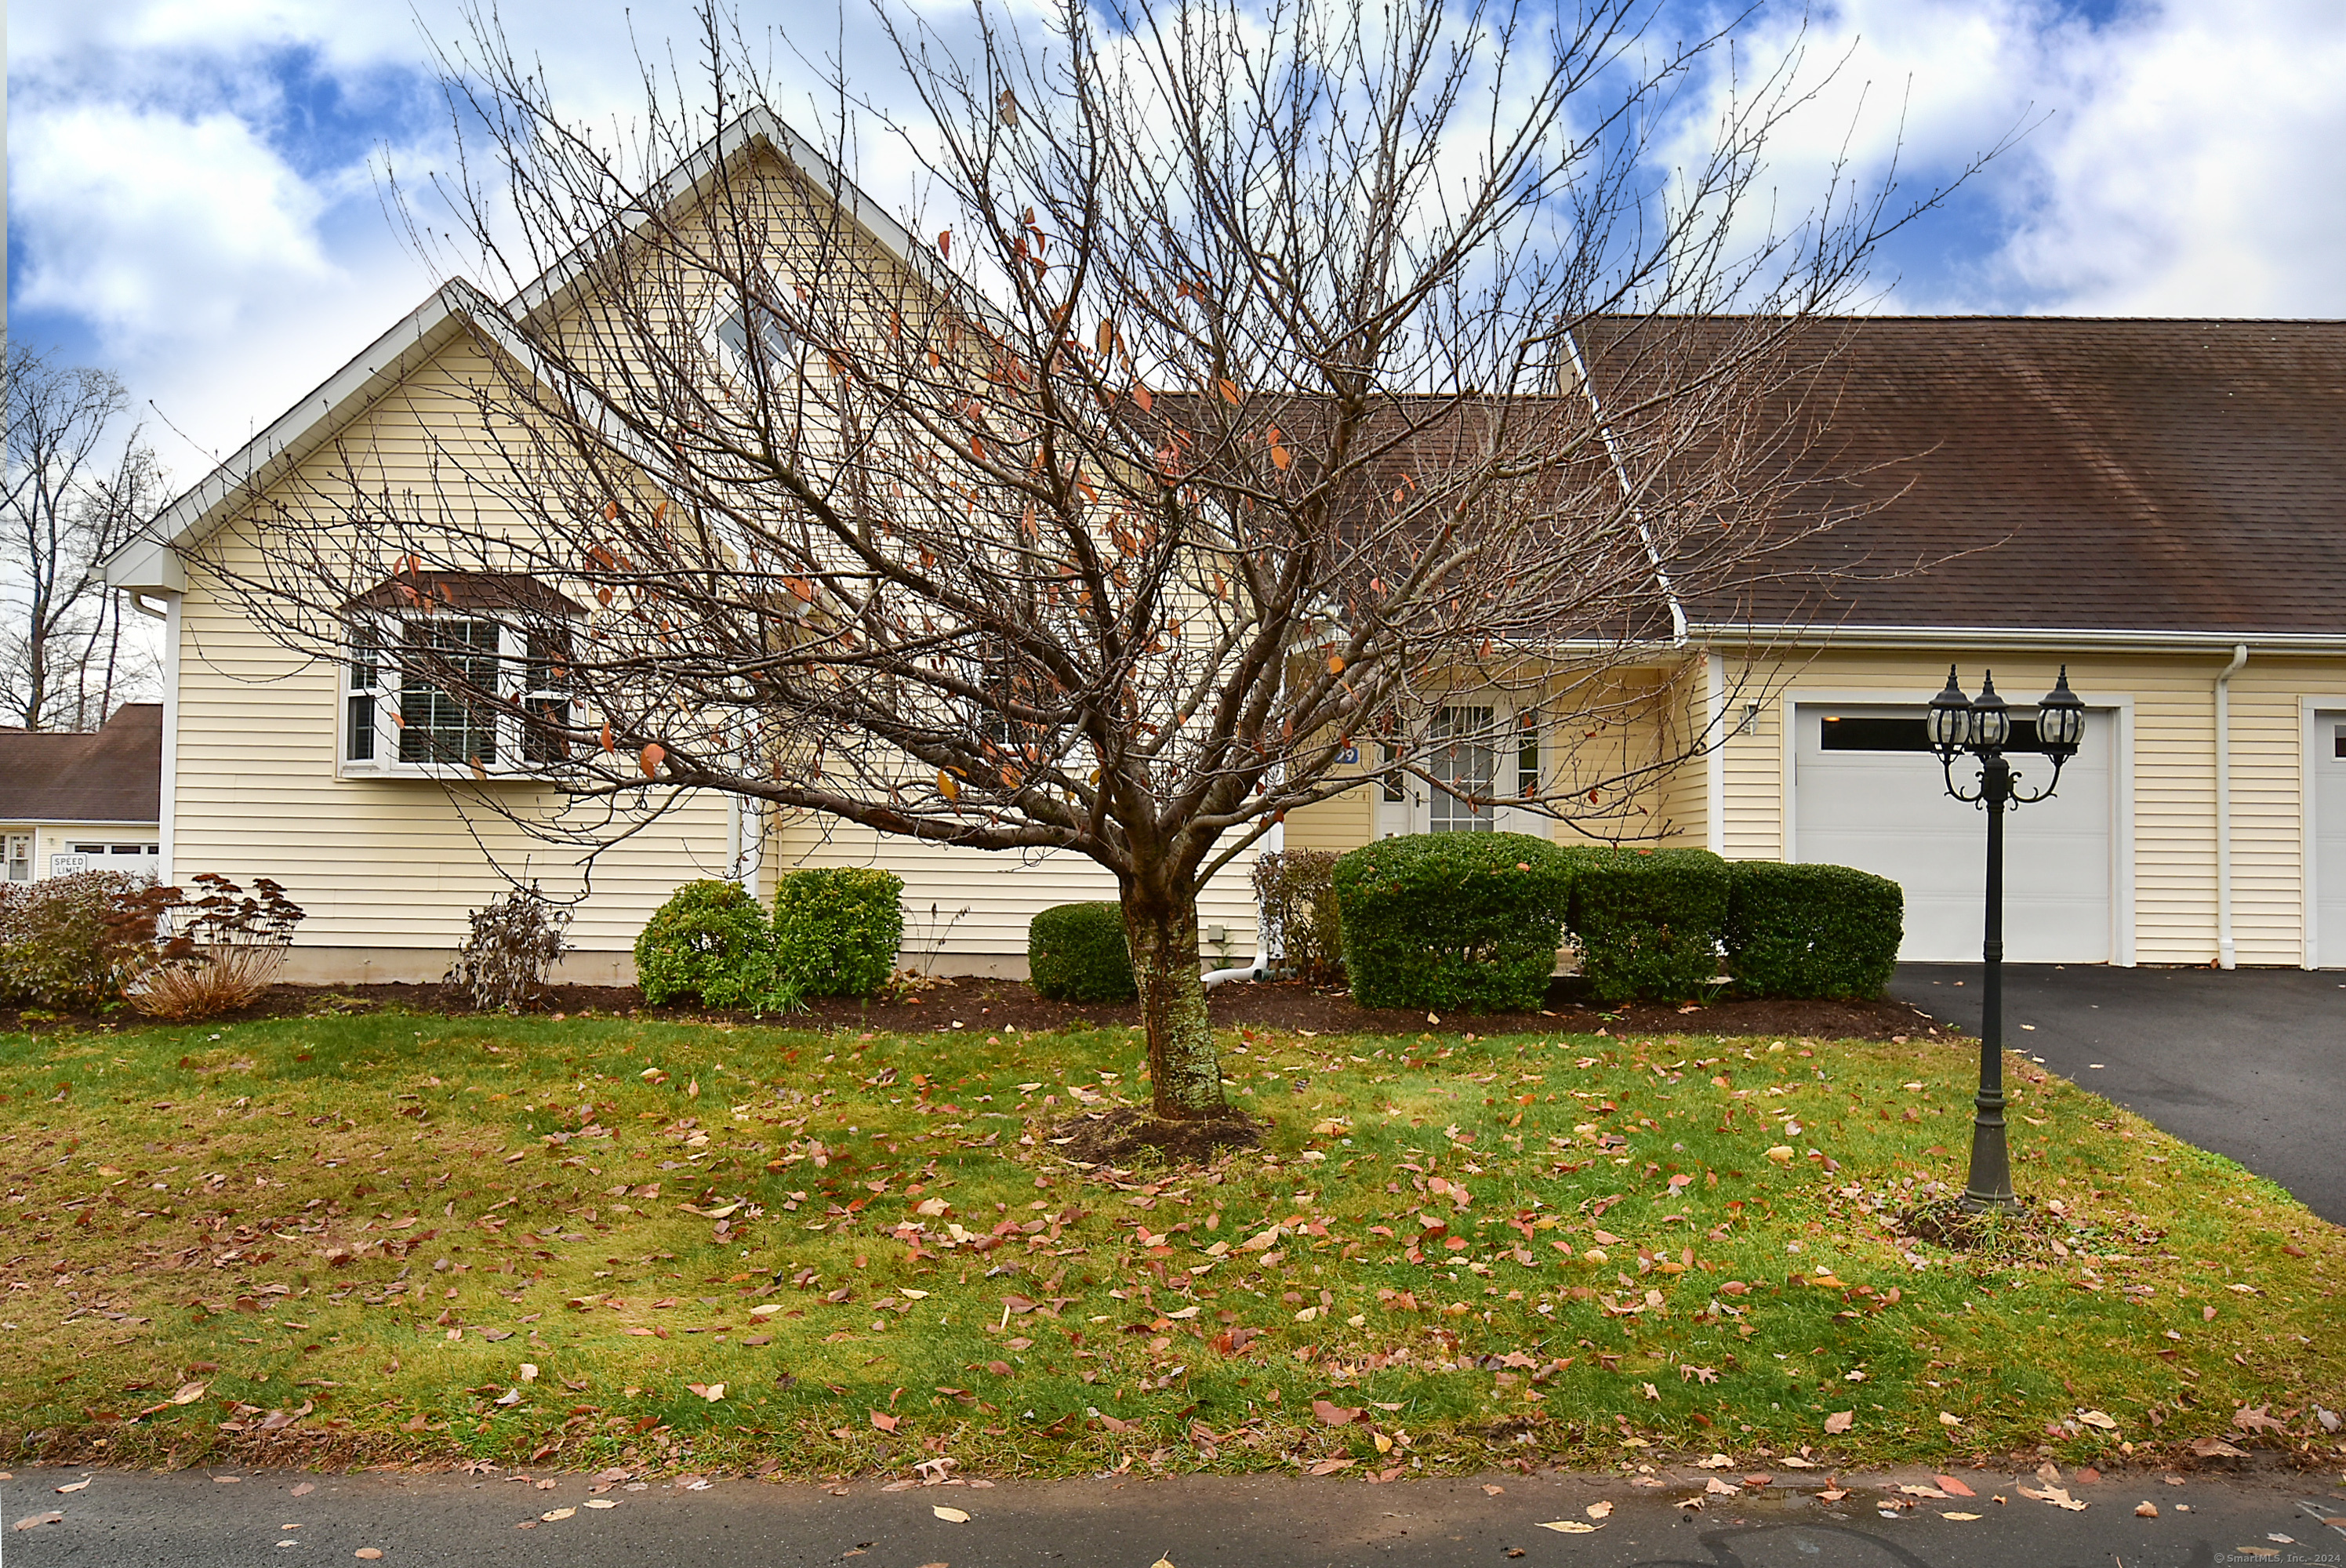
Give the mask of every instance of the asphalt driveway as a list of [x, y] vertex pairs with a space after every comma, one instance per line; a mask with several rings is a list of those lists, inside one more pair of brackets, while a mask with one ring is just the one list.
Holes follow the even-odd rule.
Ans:
[[[2220, 1153], [2284, 1186], [2326, 1219], [2346, 1225], [2346, 976], [2337, 972], [2193, 970], [2007, 964], [2004, 971], [2005, 1043], [2192, 1144]], [[1892, 995], [1972, 1033], [1979, 1028], [1981, 965], [1902, 964], [1890, 987]]]

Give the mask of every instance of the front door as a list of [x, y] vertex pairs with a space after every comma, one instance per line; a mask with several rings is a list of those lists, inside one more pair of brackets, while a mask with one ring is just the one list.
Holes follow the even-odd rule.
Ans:
[[1495, 703], [1464, 703], [1438, 708], [1429, 720], [1416, 751], [1424, 771], [1442, 788], [1413, 775], [1389, 779], [1379, 791], [1377, 832], [1380, 838], [1430, 832], [1512, 830], [1543, 832], [1542, 827], [1515, 820], [1528, 815], [1499, 805], [1504, 791], [1519, 793], [1537, 787], [1540, 752], [1538, 730]]

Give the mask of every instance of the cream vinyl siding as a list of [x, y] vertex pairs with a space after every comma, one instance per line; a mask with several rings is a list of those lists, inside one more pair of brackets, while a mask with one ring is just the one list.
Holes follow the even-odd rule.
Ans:
[[[1067, 902], [1118, 900], [1116, 879], [1095, 861], [1078, 854], [998, 852], [928, 843], [802, 813], [790, 813], [768, 836], [769, 895], [775, 877], [793, 870], [850, 866], [883, 868], [903, 879], [904, 962], [938, 972], [983, 972], [1023, 974], [1030, 921], [1043, 909]], [[1199, 897], [1198, 910], [1203, 959], [1236, 962], [1255, 956], [1256, 911], [1250, 879], [1254, 854], [1250, 849], [1210, 882]], [[1205, 932], [1217, 925], [1226, 932], [1224, 943], [1207, 942]]]
[[[728, 846], [728, 810], [721, 797], [684, 799], [648, 830], [605, 850], [587, 866], [579, 849], [543, 842], [496, 813], [492, 799], [539, 814], [561, 809], [557, 797], [525, 785], [336, 777], [342, 667], [292, 654], [257, 630], [202, 563], [193, 563], [180, 610], [172, 876], [183, 884], [199, 871], [219, 871], [241, 882], [269, 875], [309, 912], [296, 940], [299, 947], [451, 950], [468, 931], [467, 914], [507, 891], [506, 876], [539, 881], [551, 897], [584, 897], [569, 935], [583, 952], [626, 952], [648, 914], [684, 880], [723, 873]], [[342, 466], [357, 467], [370, 489], [428, 499], [445, 480], [444, 446], [464, 445], [471, 462], [487, 459], [465, 391], [494, 372], [460, 341], [379, 402], [249, 510], [265, 519], [275, 502], [309, 506], [350, 494]], [[249, 521], [226, 527], [208, 546], [231, 574], [256, 573], [268, 526]]]
[[[2130, 830], [2121, 771], [2116, 855], [2132, 862], [2133, 962], [2147, 964], [2201, 964], [2216, 960], [2218, 919], [2213, 685], [2229, 655], [2195, 656], [2092, 655], [2067, 659], [2071, 685], [2091, 708], [2127, 698], [2132, 732], [2127, 759], [2132, 775]], [[2296, 964], [2303, 957], [2300, 694], [2346, 687], [2346, 661], [2253, 656], [2231, 684], [2233, 916], [2238, 958], [2241, 964]], [[1786, 693], [1862, 694], [1887, 702], [1923, 704], [1943, 685], [1949, 658], [1943, 653], [1834, 649], [1807, 658], [1746, 665], [1729, 657], [1729, 677], [1764, 681], [1772, 695], [1752, 733], [1729, 739], [1727, 754], [1727, 853], [1732, 858], [1782, 858], [1783, 724]], [[1966, 691], [1976, 692], [1983, 666], [1996, 672], [1999, 691], [2016, 707], [2029, 706], [2050, 687], [2062, 659], [2048, 651], [1989, 650], [1965, 653], [1956, 659]]]
[[2303, 962], [2304, 911], [2302, 790], [2305, 787], [2300, 694], [2310, 696], [2346, 689], [2346, 663], [2268, 658], [2254, 655], [2230, 683], [2230, 719], [2233, 918], [2236, 962], [2241, 965], [2295, 965]]

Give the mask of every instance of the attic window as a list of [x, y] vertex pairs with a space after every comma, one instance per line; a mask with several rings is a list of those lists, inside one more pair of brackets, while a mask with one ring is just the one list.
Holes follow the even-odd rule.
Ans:
[[[754, 380], [761, 373], [769, 379], [797, 373], [803, 344], [797, 334], [779, 314], [766, 306], [754, 301], [736, 304], [719, 320], [714, 333], [739, 372]], [[750, 327], [752, 319], [759, 324], [754, 341]]]

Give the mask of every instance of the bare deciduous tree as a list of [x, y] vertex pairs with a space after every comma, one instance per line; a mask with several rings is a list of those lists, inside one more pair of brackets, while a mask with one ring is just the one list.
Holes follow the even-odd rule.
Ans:
[[[1366, 7], [1350, 0], [1086, 6], [1069, 2], [1032, 38], [987, 8], [960, 46], [883, 11], [918, 111], [897, 137], [930, 190], [916, 240], [850, 184], [852, 115], [819, 151], [771, 117], [740, 40], [705, 15], [706, 98], [657, 90], [626, 147], [562, 118], [542, 77], [484, 30], [450, 70], [463, 123], [484, 127], [495, 178], [446, 188], [502, 302], [467, 291], [464, 315], [495, 373], [463, 431], [437, 442], [430, 494], [390, 489], [368, 453], [268, 513], [260, 565], [207, 565], [291, 644], [337, 653], [368, 614], [406, 617], [369, 653], [450, 699], [403, 722], [402, 750], [484, 770], [493, 708], [520, 719], [521, 766], [576, 799], [655, 804], [680, 789], [715, 789], [933, 842], [1088, 856], [1116, 875], [1143, 997], [1157, 1111], [1168, 1119], [1227, 1115], [1199, 975], [1196, 894], [1285, 813], [1374, 779], [1409, 776], [1478, 811], [1504, 803], [1621, 834], [1655, 772], [1705, 739], [1679, 735], [1634, 754], [1569, 743], [1649, 698], [1620, 673], [1669, 641], [1679, 599], [1749, 572], [1806, 525], [1765, 405], [1800, 374], [1786, 343], [1848, 297], [1880, 237], [1907, 217], [1839, 178], [1791, 219], [1761, 216], [1761, 148], [1800, 96], [1787, 77], [1734, 99], [1703, 161], [1661, 172], [1650, 156], [1716, 37], [1654, 53], [1633, 4]], [[1527, 719], [1553, 738], [1527, 777], [1492, 725]], [[464, 632], [500, 625], [505, 663]], [[1509, 692], [1503, 720], [1460, 692]], [[1458, 759], [1500, 745], [1502, 776]]]
[[150, 516], [159, 499], [162, 474], [137, 429], [120, 429], [129, 400], [118, 380], [101, 369], [63, 367], [47, 352], [13, 341], [6, 351], [6, 446], [5, 481], [0, 481], [0, 600], [7, 608], [0, 627], [0, 699], [14, 720], [28, 729], [88, 729], [104, 721], [119, 701], [134, 699], [151, 687], [156, 672], [148, 642], [126, 619], [126, 606], [106, 586], [101, 562]]

